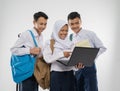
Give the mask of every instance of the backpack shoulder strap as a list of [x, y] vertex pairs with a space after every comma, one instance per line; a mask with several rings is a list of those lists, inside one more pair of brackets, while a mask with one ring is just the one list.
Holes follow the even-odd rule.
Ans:
[[38, 47], [38, 46], [33, 33], [31, 30], [28, 30], [30, 33], [34, 42], [35, 46]]
[[53, 53], [55, 41], [56, 40], [52, 39], [50, 41], [50, 47], [52, 51], [52, 53]]
[[73, 39], [73, 34], [70, 34], [69, 38], [71, 42]]

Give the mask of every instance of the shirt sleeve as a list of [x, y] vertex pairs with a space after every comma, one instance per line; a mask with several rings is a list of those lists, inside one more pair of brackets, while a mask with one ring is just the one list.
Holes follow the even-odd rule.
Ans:
[[97, 36], [95, 33], [91, 33], [94, 35], [92, 35], [93, 39], [92, 37], [93, 41], [93, 44], [95, 48], [100, 48], [97, 56], [98, 56], [104, 52], [106, 51], [106, 47], [104, 46], [102, 42]]
[[59, 59], [60, 58], [64, 57], [64, 56], [63, 52], [58, 50], [55, 48], [54, 49], [53, 55], [50, 47], [50, 45], [46, 45], [43, 51], [43, 56], [46, 62], [48, 63], [52, 63]]
[[[26, 42], [29, 40], [25, 40], [28, 38], [25, 38], [29, 35], [27, 34], [29, 33], [25, 32], [22, 34], [21, 35], [15, 43], [14, 46], [9, 50], [13, 53], [11, 54], [18, 55], [30, 54], [30, 47], [26, 46]], [[23, 48], [23, 46], [24, 46], [24, 47]]]

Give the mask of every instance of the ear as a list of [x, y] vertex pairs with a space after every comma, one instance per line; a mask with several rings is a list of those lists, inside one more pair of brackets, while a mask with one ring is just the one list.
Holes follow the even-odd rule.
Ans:
[[34, 26], [36, 22], [34, 19], [33, 22]]
[[68, 25], [70, 25], [69, 19], [68, 21]]
[[82, 20], [80, 20], [80, 24], [82, 24]]

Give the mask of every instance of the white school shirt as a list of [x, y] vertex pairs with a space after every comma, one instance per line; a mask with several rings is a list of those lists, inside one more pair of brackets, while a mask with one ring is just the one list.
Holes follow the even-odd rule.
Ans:
[[81, 41], [88, 40], [91, 47], [96, 48], [100, 48], [100, 49], [97, 56], [98, 56], [104, 52], [105, 50], [106, 52], [106, 49], [103, 44], [102, 42], [96, 35], [93, 31], [85, 30], [86, 29], [81, 29], [79, 33], [75, 34], [73, 34], [73, 41], [76, 45], [76, 43]]
[[[23, 32], [15, 43], [13, 47], [10, 49], [13, 55], [14, 54], [15, 55], [19, 55], [30, 54], [30, 48], [31, 48], [35, 47], [32, 37], [29, 31], [27, 30], [28, 31]], [[40, 37], [37, 32], [33, 27], [32, 29], [30, 29], [33, 33], [35, 37], [36, 43], [37, 41], [38, 47], [40, 47], [43, 51], [43, 37], [41, 33]], [[38, 56], [41, 57], [42, 55], [42, 50]], [[22, 47], [24, 44], [25, 48]]]
[[69, 57], [68, 59], [66, 58], [65, 58], [64, 57], [63, 50], [56, 48], [54, 48], [53, 55], [50, 47], [50, 41], [47, 41], [47, 42], [44, 47], [43, 52], [43, 56], [44, 58], [47, 63], [51, 63], [51, 71], [57, 71], [61, 72], [66, 71], [75, 70], [75, 71], [79, 69], [77, 69], [73, 66], [69, 66], [69, 67], [62, 64], [56, 61], [56, 60], [60, 60], [64, 58], [66, 61], [67, 60], [69, 60]]

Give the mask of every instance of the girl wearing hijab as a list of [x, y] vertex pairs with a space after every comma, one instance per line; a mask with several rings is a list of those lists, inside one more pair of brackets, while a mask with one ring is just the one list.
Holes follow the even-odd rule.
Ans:
[[[56, 21], [53, 28], [53, 32], [51, 37], [55, 40], [54, 49], [53, 54], [51, 49], [50, 46], [50, 41], [47, 41], [45, 45], [45, 47], [43, 51], [43, 56], [45, 60], [47, 63], [51, 63], [51, 74], [50, 81], [51, 79], [50, 84], [50, 91], [74, 91], [75, 78], [74, 75], [73, 70], [76, 70], [75, 67], [71, 66], [71, 67], [66, 66], [58, 62], [57, 60], [69, 60], [70, 54], [73, 48], [74, 48], [73, 44], [69, 39], [67, 35], [68, 35], [68, 24], [63, 20], [60, 20]], [[79, 67], [79, 68], [83, 68], [81, 67], [83, 66]]]

